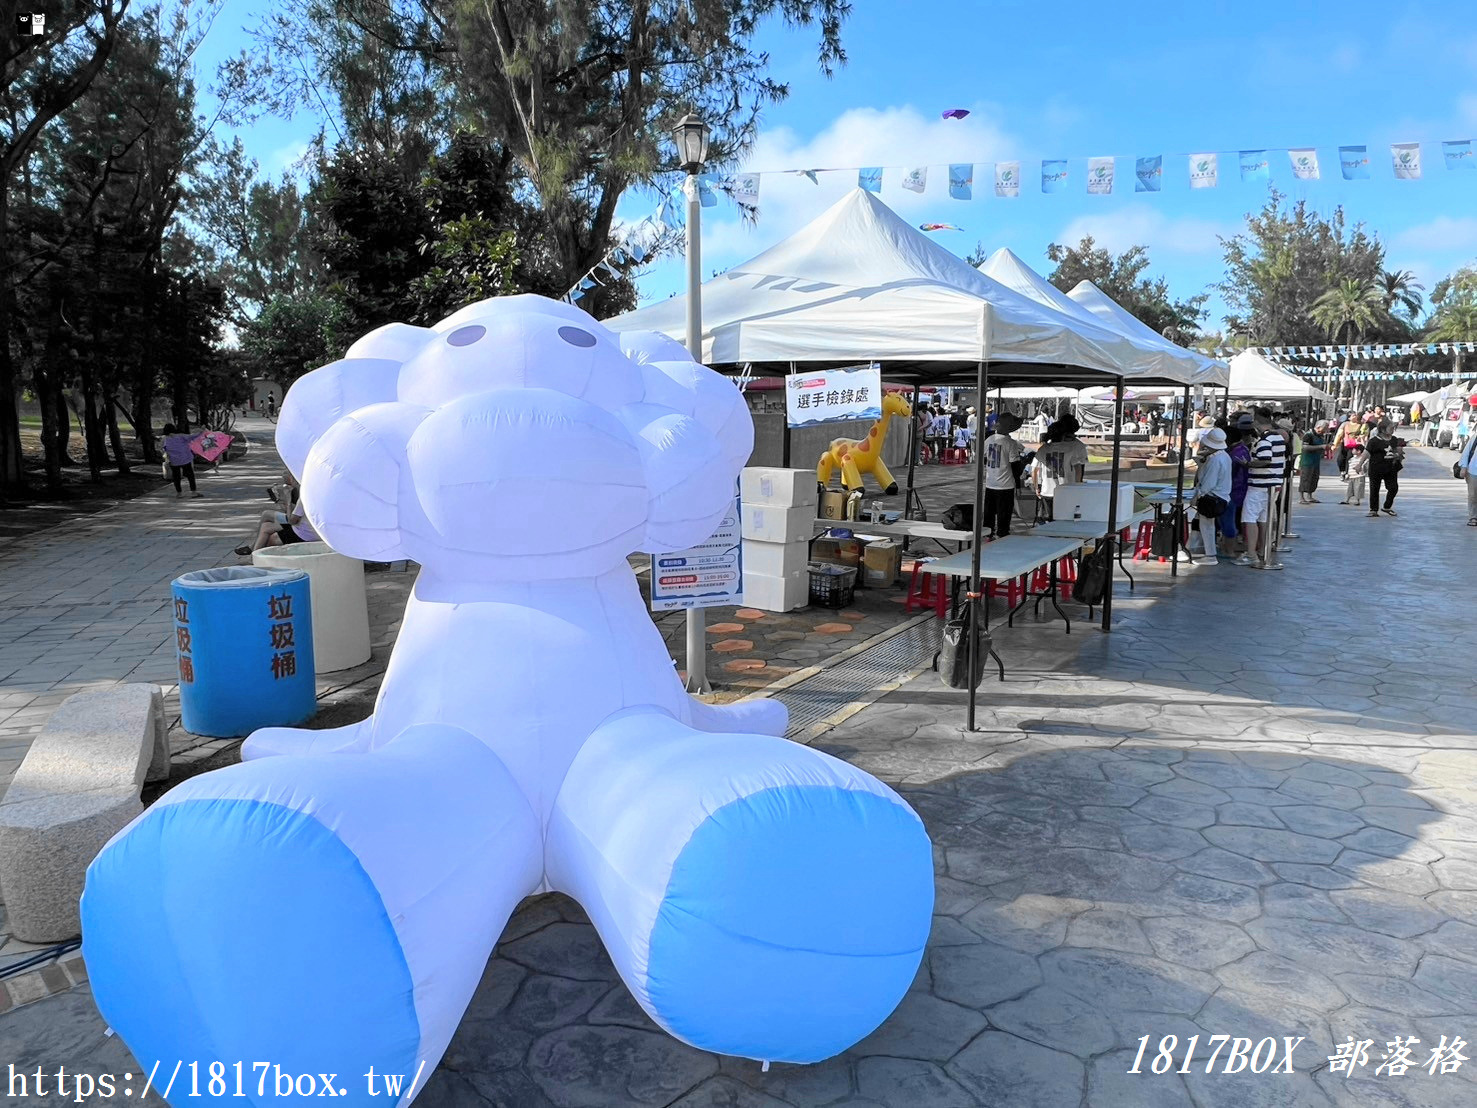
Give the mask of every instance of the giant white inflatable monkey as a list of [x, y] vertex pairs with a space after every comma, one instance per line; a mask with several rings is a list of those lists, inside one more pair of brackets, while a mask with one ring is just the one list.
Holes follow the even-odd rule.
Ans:
[[[812, 1062], [840, 1052], [881, 1024], [910, 986], [927, 940], [932, 906], [932, 850], [917, 815], [892, 790], [852, 766], [784, 739], [785, 709], [772, 699], [711, 708], [685, 694], [626, 560], [634, 550], [664, 552], [703, 541], [720, 521], [752, 443], [752, 422], [738, 390], [661, 335], [616, 336], [576, 308], [533, 296], [474, 303], [430, 330], [391, 324], [359, 340], [345, 358], [299, 379], [285, 398], [276, 437], [316, 531], [341, 552], [371, 560], [413, 559], [422, 565], [371, 719], [336, 731], [260, 730], [246, 742], [243, 764], [194, 778], [173, 789], [107, 846], [91, 867], [83, 900], [84, 950], [98, 1007], [145, 1067], [157, 1059], [223, 1063], [235, 1094], [235, 1062], [268, 1061], [285, 1073], [339, 1074], [336, 1086], [367, 1104], [365, 1072], [429, 1075], [446, 1048], [510, 914], [526, 894], [559, 889], [583, 904], [632, 994], [659, 1024], [696, 1047], [755, 1059]], [[247, 1104], [281, 1093], [251, 1079]]]

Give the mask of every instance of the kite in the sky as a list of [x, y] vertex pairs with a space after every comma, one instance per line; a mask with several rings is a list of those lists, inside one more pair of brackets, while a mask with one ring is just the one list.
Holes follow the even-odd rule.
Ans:
[[962, 119], [969, 115], [970, 111], [966, 109], [959, 109], [955, 108], [946, 110], [942, 112], [942, 118], [947, 119]]
[[920, 230], [927, 232], [942, 231], [960, 231], [963, 229], [953, 224], [945, 223], [923, 223], [919, 225]]

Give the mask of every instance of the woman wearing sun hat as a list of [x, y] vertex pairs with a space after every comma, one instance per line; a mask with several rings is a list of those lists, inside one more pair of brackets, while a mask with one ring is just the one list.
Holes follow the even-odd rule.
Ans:
[[1216, 532], [1220, 517], [1230, 503], [1232, 488], [1232, 465], [1227, 450], [1227, 433], [1218, 427], [1213, 426], [1201, 432], [1196, 460], [1197, 468], [1193, 499], [1197, 512], [1193, 534], [1199, 534], [1202, 551], [1208, 564], [1216, 564], [1217, 558]]

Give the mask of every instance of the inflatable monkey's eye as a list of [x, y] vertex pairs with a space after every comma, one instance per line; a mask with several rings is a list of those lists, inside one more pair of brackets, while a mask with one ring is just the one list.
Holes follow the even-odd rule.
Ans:
[[485, 335], [487, 329], [480, 325], [471, 325], [456, 329], [450, 334], [447, 340], [450, 345], [461, 347], [474, 343]]
[[587, 348], [596, 345], [597, 339], [592, 334], [575, 327], [565, 326], [559, 328], [557, 333], [561, 339], [573, 346]]

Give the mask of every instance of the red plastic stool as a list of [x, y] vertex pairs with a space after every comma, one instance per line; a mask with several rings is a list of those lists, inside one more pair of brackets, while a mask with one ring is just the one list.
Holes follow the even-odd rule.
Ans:
[[947, 618], [947, 610], [949, 599], [949, 592], [946, 581], [942, 576], [924, 573], [925, 561], [916, 561], [910, 574], [908, 593], [905, 599], [905, 611], [910, 612], [917, 608], [922, 609], [932, 606], [939, 619]]
[[1077, 568], [1077, 562], [1074, 557], [1068, 556], [1058, 560], [1057, 566], [1057, 578], [1059, 583], [1074, 583], [1078, 579]]
[[1007, 604], [1012, 607], [1019, 603], [1023, 597], [1024, 586], [1020, 578], [1011, 578], [1006, 581], [988, 580], [986, 593], [987, 597], [1000, 596], [1003, 589], [1007, 599]]
[[1152, 555], [1152, 544], [1154, 524], [1151, 520], [1140, 523], [1135, 541], [1135, 546], [1133, 556], [1133, 560], [1146, 560]]

